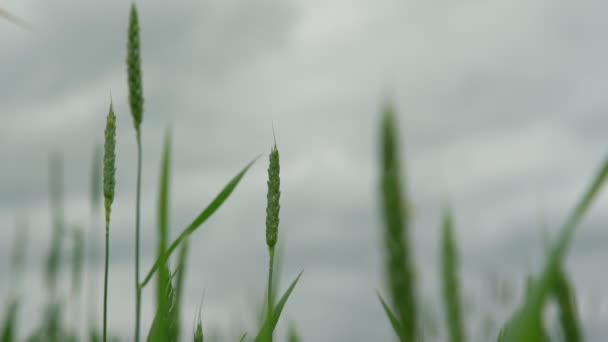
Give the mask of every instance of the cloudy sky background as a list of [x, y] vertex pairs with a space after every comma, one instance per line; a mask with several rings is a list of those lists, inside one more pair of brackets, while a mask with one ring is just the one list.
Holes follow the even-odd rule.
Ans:
[[[211, 0], [168, 3], [140, 2], [145, 110], [143, 122], [143, 271], [151, 265], [155, 247], [156, 197], [161, 144], [166, 127], [173, 132], [172, 237], [177, 235], [237, 171], [256, 155], [270, 151], [273, 124], [281, 154], [282, 205], [280, 238], [286, 247], [281, 277], [283, 289], [303, 268], [305, 273], [289, 301], [280, 325], [280, 334], [293, 321], [306, 341], [385, 341], [394, 338], [374, 291], [383, 288], [377, 185], [377, 150], [379, 110], [388, 97], [398, 109], [407, 189], [414, 215], [414, 238], [420, 290], [431, 311], [437, 311], [439, 221], [442, 203], [449, 201], [454, 210], [466, 300], [470, 318], [469, 335], [483, 341], [482, 324], [488, 316], [502, 320], [515, 303], [527, 273], [537, 269], [543, 254], [543, 230], [554, 234], [606, 155], [608, 119], [608, 49], [605, 43], [607, 3], [597, 0], [426, 1], [364, 0]], [[46, 296], [41, 270], [51, 231], [48, 197], [48, 165], [51, 154], [60, 153], [64, 162], [66, 219], [71, 224], [90, 227], [89, 180], [93, 147], [102, 142], [105, 118], [111, 95], [118, 118], [117, 187], [111, 236], [109, 328], [121, 336], [130, 338], [133, 324], [133, 236], [135, 197], [136, 145], [127, 102], [125, 55], [129, 3], [122, 1], [88, 2], [64, 1], [45, 2], [5, 0], [0, 5], [33, 24], [31, 33], [4, 21], [0, 21], [0, 161], [0, 261], [0, 280], [8, 277], [8, 259], [17, 217], [27, 217], [30, 238], [24, 290], [28, 293], [21, 332], [37, 325]], [[219, 212], [192, 237], [183, 317], [188, 331], [204, 293], [203, 316], [206, 327], [234, 340], [244, 330], [252, 331], [255, 311], [265, 288], [267, 260], [264, 238], [267, 155], [260, 159]], [[608, 195], [601, 195], [576, 236], [568, 260], [568, 272], [574, 279], [588, 341], [608, 335], [608, 277], [604, 272], [608, 239], [606, 206]], [[142, 325], [146, 331], [153, 313], [153, 289], [146, 289]], [[506, 307], [498, 301], [494, 283], [507, 284], [515, 294]], [[102, 262], [89, 266], [100, 295]], [[1, 281], [0, 294], [9, 297], [8, 281]], [[101, 245], [101, 220], [95, 228]], [[73, 308], [67, 311], [67, 320], [74, 320]], [[63, 293], [68, 296], [68, 271]]]

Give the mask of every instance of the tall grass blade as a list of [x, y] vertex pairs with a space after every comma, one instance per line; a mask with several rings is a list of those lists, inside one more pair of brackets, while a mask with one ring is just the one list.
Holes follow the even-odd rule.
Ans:
[[16, 341], [17, 331], [16, 333], [17, 325], [17, 315], [19, 307], [19, 302], [16, 298], [8, 305], [4, 320], [2, 327], [1, 336], [0, 341], [5, 342], [11, 342]]
[[[169, 231], [169, 206], [170, 172], [171, 142], [171, 138], [168, 131], [165, 137], [161, 165], [158, 207], [158, 234], [157, 257], [159, 260], [163, 256], [167, 248], [168, 235]], [[162, 318], [158, 322], [156, 334], [156, 340], [165, 341], [169, 341], [169, 328], [167, 324], [169, 321], [168, 317], [170, 304], [167, 297], [168, 287], [166, 286], [171, 286], [170, 279], [170, 274], [167, 263], [167, 258], [160, 264], [159, 273], [157, 279], [157, 292], [156, 296], [157, 314]]]
[[196, 342], [202, 342], [204, 341], [204, 337], [202, 321], [201, 312], [202, 308], [199, 308], [199, 310], [195, 318], [195, 327], [193, 335], [193, 341]]
[[214, 199], [192, 222], [188, 227], [186, 227], [178, 237], [170, 246], [164, 255], [156, 260], [144, 280], [140, 285], [140, 288], [145, 287], [160, 265], [164, 263], [171, 255], [177, 247], [202, 225], [230, 196], [245, 174], [258, 158], [256, 158], [249, 163], [236, 175], [230, 181]]
[[582, 341], [582, 336], [580, 326], [580, 320], [577, 314], [574, 292], [568, 279], [562, 268], [558, 272], [554, 286], [553, 292], [558, 304], [560, 313], [560, 322], [565, 342], [578, 342]]
[[[148, 342], [169, 342], [176, 341], [175, 337], [172, 333], [173, 323], [173, 311], [175, 300], [175, 289], [172, 284], [172, 279], [169, 277], [169, 281], [163, 286], [166, 290], [165, 294], [167, 305], [167, 309], [164, 309], [158, 306], [146, 340]], [[169, 273], [168, 267], [165, 272]]]
[[416, 300], [414, 286], [415, 281], [408, 232], [409, 227], [407, 212], [405, 211], [406, 205], [402, 198], [401, 187], [399, 157], [397, 138], [397, 124], [393, 108], [388, 104], [384, 109], [381, 128], [381, 164], [380, 175], [381, 198], [385, 228], [384, 232], [385, 259], [392, 305], [394, 307], [402, 329], [402, 341], [414, 341], [416, 337], [417, 320]]
[[291, 293], [295, 287], [303, 272], [300, 272], [299, 274], [286, 291], [273, 309], [271, 314], [267, 318], [262, 328], [258, 334], [255, 340], [257, 342], [266, 342], [271, 340], [274, 330], [278, 322], [283, 309]]
[[245, 341], [245, 339], [247, 335], [246, 331], [245, 334], [244, 332], [242, 336], [241, 334], [241, 339], [240, 337], [239, 342], [241, 342]]
[[575, 230], [597, 195], [608, 177], [608, 158], [605, 159], [601, 168], [592, 182], [562, 228], [559, 237], [555, 245], [551, 249], [546, 262], [545, 266], [538, 279], [533, 282], [531, 287], [530, 294], [526, 299], [521, 308], [503, 330], [501, 340], [506, 342], [536, 341], [542, 339], [542, 326], [539, 322], [539, 317], [542, 317], [542, 310], [547, 296], [550, 292], [556, 281], [558, 272], [570, 241]]
[[400, 323], [398, 319], [386, 303], [380, 294], [377, 291], [377, 295], [379, 300], [380, 301], [387, 316], [395, 333], [399, 338], [402, 342], [404, 339], [403, 335], [403, 330]]
[[176, 270], [177, 275], [176, 278], [176, 283], [175, 287], [176, 291], [176, 295], [173, 313], [175, 325], [174, 334], [178, 342], [181, 334], [181, 306], [183, 295], [185, 276], [186, 263], [188, 251], [188, 241], [185, 241], [180, 248]]
[[465, 337], [461, 315], [460, 292], [457, 269], [458, 265], [458, 258], [453, 234], [453, 221], [449, 209], [445, 209], [443, 216], [442, 241], [441, 255], [442, 265], [442, 271], [443, 291], [447, 324], [449, 331], [450, 340], [453, 342], [463, 342]]

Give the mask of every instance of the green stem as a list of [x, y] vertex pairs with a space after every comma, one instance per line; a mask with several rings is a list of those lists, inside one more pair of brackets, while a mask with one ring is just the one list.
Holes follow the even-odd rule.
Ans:
[[106, 342], [107, 334], [107, 300], [108, 278], [108, 274], [109, 252], [109, 223], [106, 223], [105, 242], [105, 259], [104, 282], [104, 286], [103, 309], [103, 337], [102, 342]]
[[137, 172], [136, 206], [136, 216], [135, 239], [135, 279], [136, 303], [135, 342], [140, 342], [140, 323], [141, 301], [141, 289], [139, 285], [139, 268], [140, 246], [140, 204], [141, 182], [141, 137], [139, 129], [136, 131], [138, 159]]
[[[274, 253], [274, 247], [269, 247], [269, 264], [268, 283], [267, 306], [267, 320], [269, 320], [272, 314], [273, 306], [272, 300], [273, 298], [272, 293], [273, 275]], [[268, 342], [272, 342], [272, 336], [270, 336], [270, 341]]]

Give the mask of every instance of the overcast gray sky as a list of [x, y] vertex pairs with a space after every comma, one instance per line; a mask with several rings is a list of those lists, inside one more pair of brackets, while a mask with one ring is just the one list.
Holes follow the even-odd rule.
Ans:
[[[597, 0], [423, 1], [375, 0], [208, 0], [174, 2], [138, 1], [141, 29], [145, 110], [143, 122], [143, 270], [151, 266], [155, 240], [155, 213], [161, 140], [166, 128], [171, 127], [173, 138], [172, 237], [176, 236], [236, 172], [255, 156], [270, 151], [273, 124], [281, 154], [281, 238], [286, 248], [281, 276], [283, 289], [303, 268], [304, 274], [284, 311], [279, 333], [294, 321], [305, 341], [385, 341], [394, 338], [374, 291], [383, 288], [377, 193], [377, 136], [380, 107], [390, 97], [398, 110], [407, 190], [414, 216], [414, 239], [420, 291], [432, 309], [440, 293], [437, 280], [440, 206], [448, 200], [454, 210], [469, 319], [469, 335], [482, 342], [484, 316], [503, 319], [515, 303], [500, 311], [490, 284], [496, 279], [521, 290], [526, 274], [537, 269], [543, 254], [543, 229], [554, 234], [606, 155], [608, 119], [608, 48], [605, 43], [607, 2]], [[132, 292], [136, 146], [127, 100], [125, 57], [128, 1], [41, 1], [5, 0], [0, 5], [33, 25], [30, 32], [0, 20], [0, 161], [0, 261], [9, 254], [16, 217], [26, 215], [30, 229], [29, 263], [26, 274], [28, 294], [23, 328], [36, 326], [45, 298], [41, 269], [51, 230], [48, 200], [48, 165], [50, 154], [60, 153], [65, 164], [67, 222], [89, 228], [89, 178], [93, 147], [101, 142], [111, 93], [118, 119], [117, 186], [111, 237], [109, 328], [124, 337], [131, 337], [134, 301]], [[264, 292], [267, 262], [264, 238], [267, 154], [263, 155], [226, 204], [192, 239], [183, 316], [188, 330], [204, 293], [203, 318], [207, 328], [219, 330], [233, 340], [244, 330], [252, 331], [255, 310]], [[608, 196], [602, 194], [577, 234], [568, 261], [568, 273], [574, 278], [588, 341], [608, 335], [608, 277], [604, 273], [608, 235], [606, 228]], [[149, 325], [153, 311], [152, 288], [145, 291], [144, 328]], [[90, 267], [99, 280], [97, 291], [101, 292], [101, 262]], [[0, 282], [0, 294], [8, 295], [8, 282]], [[2, 280], [7, 273], [7, 262], [1, 264]], [[101, 241], [101, 224], [94, 228]]]

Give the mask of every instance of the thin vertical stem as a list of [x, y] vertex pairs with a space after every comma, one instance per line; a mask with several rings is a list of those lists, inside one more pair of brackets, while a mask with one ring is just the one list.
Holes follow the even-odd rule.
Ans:
[[137, 130], [137, 150], [138, 154], [137, 171], [136, 208], [136, 216], [135, 239], [135, 279], [136, 301], [136, 311], [135, 342], [140, 342], [140, 323], [141, 301], [141, 292], [139, 276], [140, 274], [139, 270], [140, 246], [140, 204], [141, 182], [141, 135], [139, 130]]
[[105, 241], [105, 259], [104, 282], [104, 287], [103, 310], [103, 337], [102, 342], [106, 342], [107, 336], [107, 300], [108, 278], [108, 274], [109, 252], [109, 224], [106, 224]]
[[[267, 320], [269, 320], [272, 314], [273, 306], [273, 297], [272, 293], [273, 277], [274, 252], [274, 247], [270, 247], [269, 250], [269, 264], [268, 283], [267, 306]], [[269, 342], [272, 342], [272, 336], [271, 334]]]

